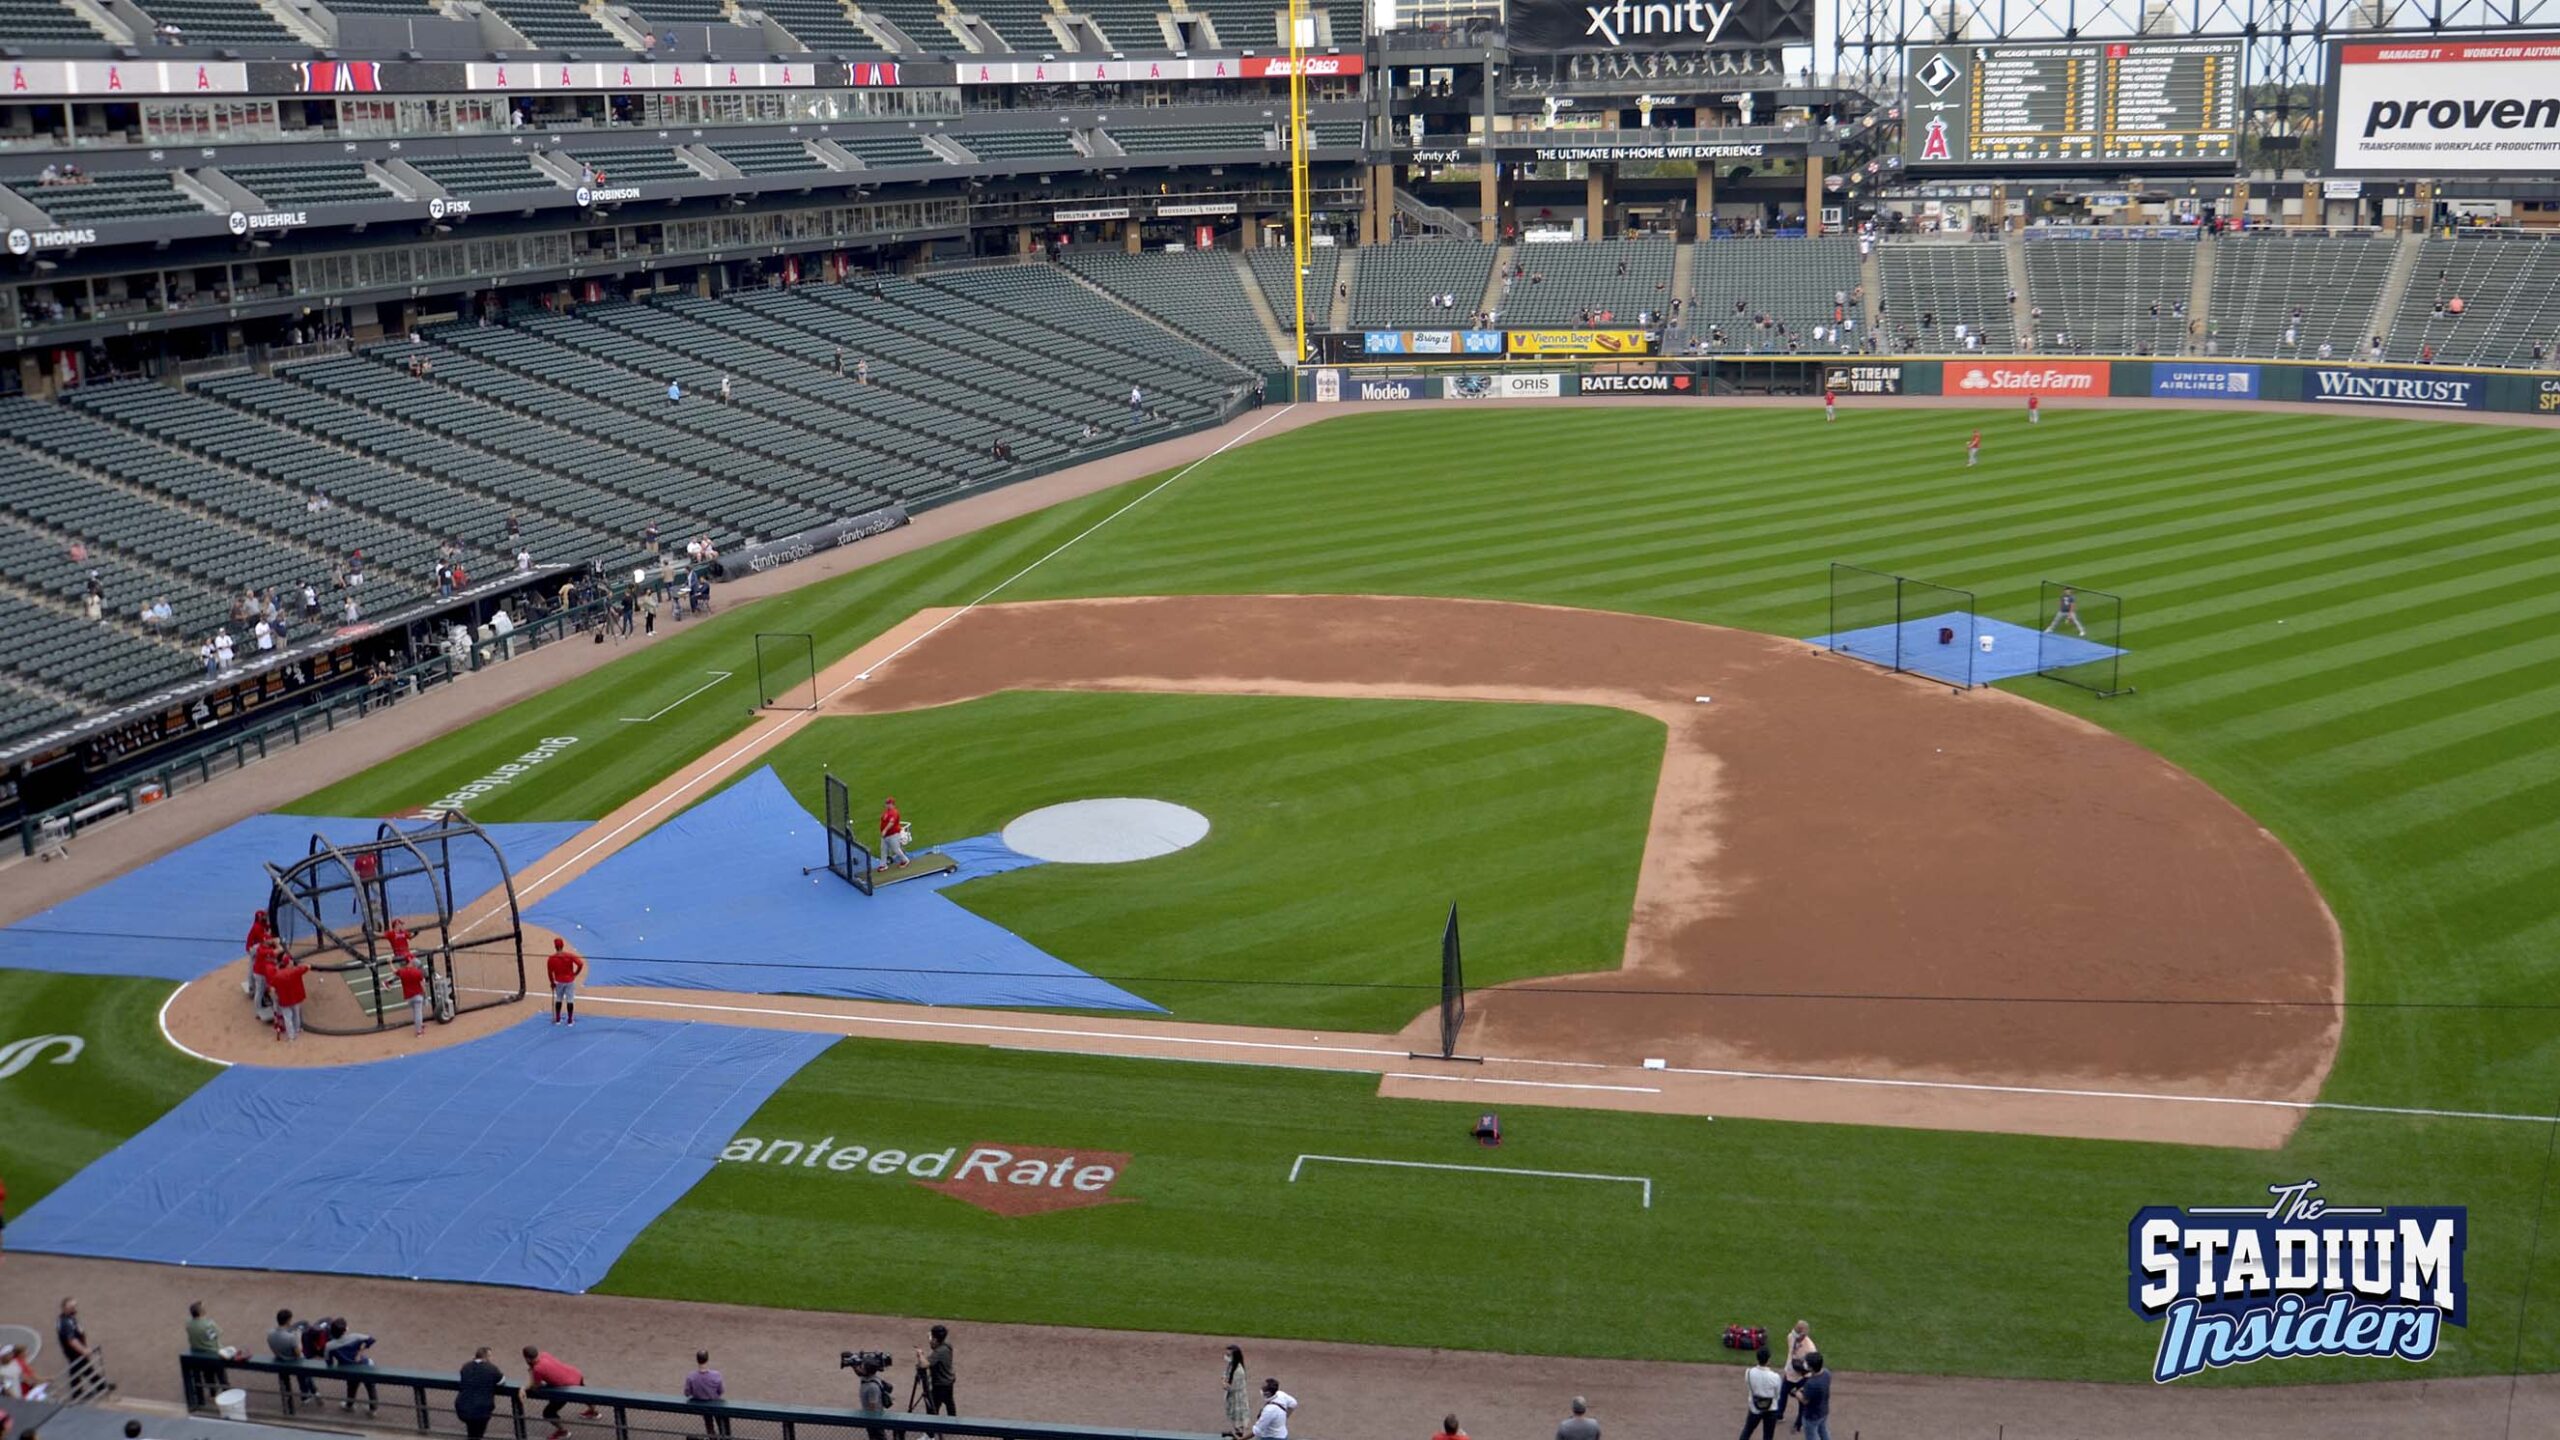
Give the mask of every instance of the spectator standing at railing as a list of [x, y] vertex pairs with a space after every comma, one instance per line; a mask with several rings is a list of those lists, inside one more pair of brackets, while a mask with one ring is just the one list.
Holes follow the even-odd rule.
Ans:
[[77, 1301], [67, 1296], [61, 1303], [57, 1321], [57, 1349], [64, 1358], [64, 1383], [75, 1399], [94, 1392], [114, 1390], [114, 1386], [105, 1380], [99, 1368], [96, 1353], [79, 1321]]
[[489, 1346], [476, 1348], [473, 1358], [461, 1367], [453, 1405], [456, 1416], [462, 1422], [467, 1440], [482, 1440], [495, 1408], [496, 1391], [504, 1382], [503, 1373], [491, 1360]]
[[[687, 1400], [699, 1405], [717, 1405], [725, 1399], [724, 1378], [718, 1370], [711, 1368], [709, 1351], [696, 1351], [696, 1369], [688, 1374], [683, 1381], [682, 1392]], [[719, 1440], [732, 1434], [729, 1416], [712, 1410], [704, 1418], [706, 1440]]]
[[[333, 1368], [370, 1371], [373, 1367], [369, 1353], [376, 1340], [368, 1334], [351, 1330], [343, 1317], [329, 1320], [326, 1358]], [[378, 1413], [379, 1393], [375, 1382], [349, 1374], [342, 1409], [352, 1413], [359, 1384], [366, 1391], [368, 1414]]]
[[185, 1331], [190, 1352], [199, 1355], [227, 1359], [232, 1357], [237, 1353], [227, 1350], [221, 1343], [218, 1324], [205, 1314], [205, 1308], [201, 1300], [189, 1303]]
[[[303, 1327], [295, 1322], [289, 1307], [276, 1311], [276, 1326], [268, 1332], [267, 1340], [271, 1356], [279, 1361], [298, 1362], [302, 1357]], [[316, 1398], [316, 1383], [307, 1373], [295, 1376], [301, 1398], [307, 1401]]]

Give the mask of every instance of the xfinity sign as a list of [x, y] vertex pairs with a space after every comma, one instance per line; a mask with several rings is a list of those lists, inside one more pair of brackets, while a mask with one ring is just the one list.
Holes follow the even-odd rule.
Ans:
[[1769, 47], [1812, 43], [1811, 0], [1509, 0], [1506, 28], [1512, 50], [1533, 52], [1694, 51], [1725, 47]]
[[1700, 0], [1683, 0], [1679, 3], [1630, 4], [1628, 0], [1614, 0], [1610, 4], [1584, 6], [1588, 20], [1585, 37], [1597, 37], [1613, 48], [1624, 43], [1624, 36], [1697, 37], [1710, 45], [1720, 37], [1735, 7], [1731, 0], [1713, 5]]

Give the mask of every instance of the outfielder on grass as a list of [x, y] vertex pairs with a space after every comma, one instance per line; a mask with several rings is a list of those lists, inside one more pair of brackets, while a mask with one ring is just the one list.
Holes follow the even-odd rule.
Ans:
[[2075, 632], [2085, 638], [2086, 631], [2077, 614], [2076, 593], [2071, 587], [2064, 587], [2060, 592], [2056, 613], [2044, 628], [2045, 633], [2052, 633], [2057, 626], [2067, 622]]

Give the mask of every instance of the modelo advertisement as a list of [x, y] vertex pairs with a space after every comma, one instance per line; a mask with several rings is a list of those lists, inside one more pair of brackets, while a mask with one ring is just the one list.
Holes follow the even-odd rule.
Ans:
[[1404, 401], [1437, 399], [1437, 388], [1430, 379], [1415, 377], [1373, 378], [1347, 376], [1337, 369], [1323, 369], [1316, 372], [1315, 399], [1317, 403]]
[[2189, 362], [2154, 362], [2150, 368], [2148, 395], [2160, 398], [2196, 398], [2250, 400], [2263, 398], [2260, 367], [2254, 365]]
[[1499, 373], [1443, 377], [1442, 384], [1446, 397], [1452, 399], [1491, 400], [1556, 398], [1564, 393], [1562, 378], [1556, 374], [1519, 374]]
[[2311, 402], [2447, 410], [2485, 409], [2489, 376], [2413, 369], [2363, 369], [2315, 368], [2306, 375], [2301, 399]]
[[2443, 42], [2425, 37], [2339, 44], [2331, 49], [2329, 171], [2441, 176], [2467, 174], [2523, 178], [2560, 172], [2560, 34]]
[[1639, 55], [1733, 47], [1764, 48], [1813, 43], [1813, 0], [1611, 0], [1509, 0], [1505, 29], [1511, 50], [1542, 53], [1619, 52]]

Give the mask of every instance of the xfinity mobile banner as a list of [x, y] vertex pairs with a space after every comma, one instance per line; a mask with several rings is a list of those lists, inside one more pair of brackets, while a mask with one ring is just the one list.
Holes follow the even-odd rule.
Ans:
[[732, 550], [720, 556], [717, 569], [721, 579], [733, 580], [760, 573], [854, 541], [886, 532], [907, 524], [910, 519], [903, 505], [894, 504], [779, 539]]
[[1770, 48], [1813, 43], [1811, 0], [1603, 0], [1509, 0], [1506, 32], [1513, 52], [1624, 52], [1637, 54], [1717, 48]]

